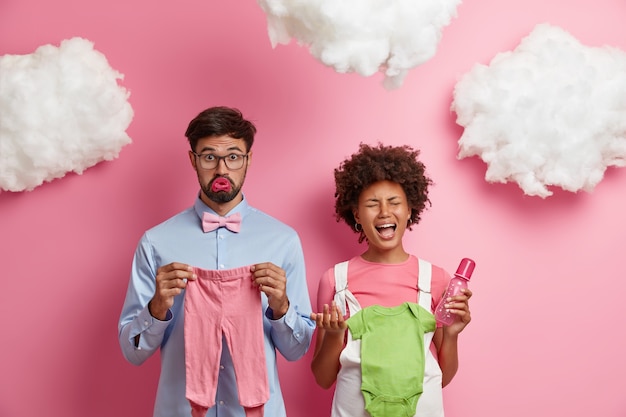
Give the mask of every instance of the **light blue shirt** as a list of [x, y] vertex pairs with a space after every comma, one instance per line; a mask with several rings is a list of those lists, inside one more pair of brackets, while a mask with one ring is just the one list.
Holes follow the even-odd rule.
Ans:
[[[154, 294], [156, 272], [159, 267], [172, 262], [179, 262], [205, 269], [230, 269], [269, 261], [285, 270], [287, 279], [286, 289], [290, 304], [287, 314], [278, 320], [273, 320], [266, 296], [262, 295], [264, 335], [270, 397], [264, 408], [266, 417], [280, 417], [286, 415], [276, 364], [276, 349], [290, 362], [301, 358], [309, 348], [315, 325], [309, 318], [311, 307], [306, 280], [304, 259], [300, 240], [295, 230], [274, 218], [248, 205], [245, 199], [227, 214], [241, 213], [242, 219], [240, 233], [234, 233], [223, 227], [208, 233], [203, 232], [201, 222], [203, 211], [214, 212], [198, 198], [193, 206], [145, 232], [137, 247], [132, 265], [130, 280], [118, 327], [120, 345], [125, 358], [133, 364], [140, 365], [160, 348], [161, 370], [154, 410], [154, 417], [190, 417], [191, 407], [185, 396], [184, 319], [184, 292], [177, 296], [164, 322], [150, 316], [147, 306]], [[233, 365], [227, 346], [223, 344], [215, 406], [208, 410], [207, 417], [245, 417], [244, 409], [239, 404]], [[139, 345], [135, 346], [134, 338], [140, 334]]]

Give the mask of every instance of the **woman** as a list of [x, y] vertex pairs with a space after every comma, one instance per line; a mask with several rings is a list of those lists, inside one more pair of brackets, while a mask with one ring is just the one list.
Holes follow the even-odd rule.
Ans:
[[447, 308], [458, 317], [452, 325], [443, 327], [435, 323], [433, 312], [451, 277], [447, 272], [406, 252], [402, 241], [405, 230], [418, 223], [428, 200], [428, 187], [433, 183], [425, 174], [425, 167], [417, 158], [419, 152], [406, 145], [397, 147], [379, 145], [375, 147], [361, 144], [360, 149], [335, 170], [336, 194], [335, 206], [337, 221], [344, 220], [359, 236], [359, 242], [366, 241], [366, 252], [328, 270], [319, 283], [317, 309], [321, 312], [310, 315], [317, 325], [316, 345], [311, 367], [318, 384], [327, 389], [336, 382], [332, 411], [332, 417], [443, 416], [442, 388], [452, 380], [458, 368], [457, 338], [459, 334], [471, 320], [468, 301], [472, 294], [469, 290], [447, 301]]

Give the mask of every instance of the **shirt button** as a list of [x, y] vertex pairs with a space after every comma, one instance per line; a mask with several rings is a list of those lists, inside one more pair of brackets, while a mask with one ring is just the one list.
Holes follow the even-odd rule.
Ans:
[[223, 370], [224, 368], [224, 366], [222, 365], [220, 365], [220, 369]]
[[219, 239], [224, 239], [224, 236], [223, 235], [219, 235]]
[[221, 401], [220, 399], [219, 404], [220, 405], [224, 405], [224, 401]]
[[219, 267], [220, 269], [224, 269], [225, 268], [224, 264], [220, 264]]
[[148, 326], [149, 325], [149, 321], [145, 320], [144, 323], [145, 326]]

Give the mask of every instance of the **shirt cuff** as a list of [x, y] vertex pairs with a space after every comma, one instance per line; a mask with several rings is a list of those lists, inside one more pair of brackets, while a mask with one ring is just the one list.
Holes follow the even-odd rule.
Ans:
[[137, 335], [140, 335], [139, 344], [134, 348], [138, 350], [147, 349], [151, 349], [155, 347], [151, 341], [156, 341], [153, 336], [159, 336], [163, 334], [170, 323], [173, 315], [169, 309], [167, 312], [165, 321], [158, 320], [151, 315], [147, 306], [138, 315], [135, 323], [136, 327], [131, 334], [131, 338]]
[[298, 314], [295, 308], [290, 304], [289, 308], [284, 316], [275, 320], [273, 318], [273, 311], [269, 306], [266, 310], [265, 315], [268, 318], [273, 330], [278, 333], [290, 333], [300, 344], [306, 339], [306, 332], [303, 328], [302, 319]]

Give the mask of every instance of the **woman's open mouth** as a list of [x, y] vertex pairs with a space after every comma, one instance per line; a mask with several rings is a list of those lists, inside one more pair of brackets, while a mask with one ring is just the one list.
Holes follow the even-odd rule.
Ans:
[[395, 235], [395, 231], [397, 227], [397, 225], [392, 223], [388, 223], [376, 226], [375, 227], [381, 237], [385, 239], [389, 239], [393, 237]]

